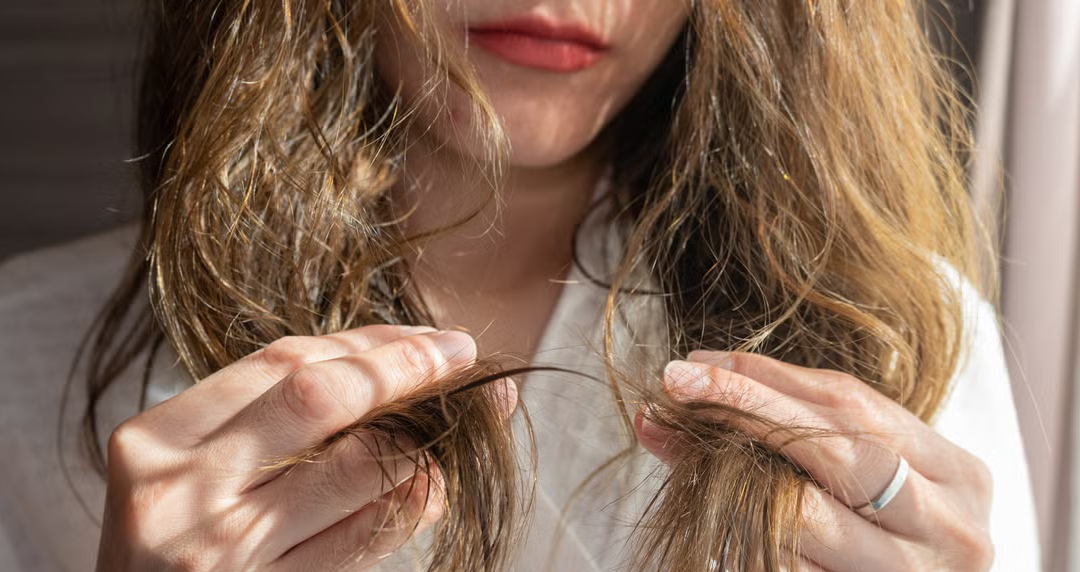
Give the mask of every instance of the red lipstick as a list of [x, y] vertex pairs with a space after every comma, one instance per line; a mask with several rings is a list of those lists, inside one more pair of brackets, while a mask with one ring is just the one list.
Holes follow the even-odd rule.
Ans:
[[555, 72], [568, 73], [582, 70], [595, 64], [609, 47], [600, 36], [583, 26], [572, 23], [561, 23], [535, 16], [526, 16], [506, 20], [469, 26], [467, 31], [470, 43], [474, 44], [489, 53], [516, 65]]

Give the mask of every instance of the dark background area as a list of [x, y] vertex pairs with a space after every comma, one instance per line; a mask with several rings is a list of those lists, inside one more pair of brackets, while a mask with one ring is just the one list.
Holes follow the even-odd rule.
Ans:
[[131, 218], [137, 209], [138, 200], [132, 174], [129, 140], [132, 93], [131, 77], [138, 40], [136, 13], [141, 0], [4, 0], [0, 2], [0, 257], [94, 233]]
[[[133, 218], [139, 205], [130, 145], [132, 78], [138, 42], [138, 0], [5, 0], [0, 3], [0, 259], [24, 251], [91, 234]], [[983, 11], [984, 0], [947, 0], [934, 6], [931, 22], [954, 22], [957, 42], [946, 51], [958, 61], [977, 61], [977, 43]], [[948, 45], [955, 40], [938, 24], [931, 36]]]

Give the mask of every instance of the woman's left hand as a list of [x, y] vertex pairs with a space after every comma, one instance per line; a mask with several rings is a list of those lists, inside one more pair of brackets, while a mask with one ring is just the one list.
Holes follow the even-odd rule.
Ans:
[[[989, 529], [992, 482], [990, 471], [980, 459], [941, 436], [913, 414], [854, 377], [837, 371], [801, 367], [756, 354], [694, 351], [683, 361], [672, 361], [665, 370], [665, 388], [675, 399], [707, 399], [746, 409], [783, 424], [825, 429], [845, 435], [800, 440], [785, 446], [781, 452], [826, 488], [828, 493], [808, 481], [803, 509], [804, 525], [800, 541], [803, 572], [853, 572], [857, 571], [902, 572], [929, 570], [948, 572], [987, 572], [994, 558]], [[636, 425], [642, 444], [662, 460], [670, 461], [678, 456], [666, 431], [639, 415]], [[892, 480], [899, 466], [899, 454], [910, 464], [910, 473], [892, 502], [866, 518], [852, 510], [877, 497]], [[764, 430], [735, 420], [738, 430], [765, 439]]]

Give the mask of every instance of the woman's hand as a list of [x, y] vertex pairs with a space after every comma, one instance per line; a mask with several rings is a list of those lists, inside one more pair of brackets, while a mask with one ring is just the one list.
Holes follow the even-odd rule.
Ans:
[[[337, 440], [323, 456], [285, 472], [264, 470], [267, 462], [296, 454], [348, 426], [378, 405], [404, 395], [420, 383], [476, 359], [474, 340], [462, 332], [437, 332], [432, 328], [377, 325], [326, 336], [284, 338], [232, 364], [176, 396], [125, 421], [112, 435], [108, 447], [108, 490], [98, 564], [99, 571], [172, 570], [330, 570], [348, 563], [353, 570], [368, 569], [441, 515], [437, 468], [426, 474], [400, 455], [380, 471], [376, 451], [395, 452], [393, 445], [362, 437]], [[508, 380], [505, 392], [515, 391]], [[508, 410], [517, 399], [508, 398]]]
[[[756, 354], [695, 351], [684, 361], [672, 361], [665, 370], [665, 388], [676, 399], [708, 399], [751, 410], [773, 421], [846, 433], [864, 433], [864, 437], [836, 436], [799, 440], [784, 447], [781, 452], [831, 492], [825, 492], [810, 482], [806, 486], [800, 572], [850, 572], [872, 570], [876, 572], [942, 571], [986, 572], [994, 557], [988, 529], [992, 482], [988, 468], [980, 459], [945, 439], [911, 413], [852, 376], [837, 371], [804, 368]], [[676, 442], [664, 430], [639, 415], [636, 423], [643, 446], [666, 462], [677, 458]], [[899, 467], [898, 453], [908, 460], [911, 470], [896, 498], [866, 519], [851, 508], [865, 505], [887, 487]], [[763, 429], [735, 420], [737, 429], [764, 439]], [[867, 432], [881, 437], [867, 438]]]

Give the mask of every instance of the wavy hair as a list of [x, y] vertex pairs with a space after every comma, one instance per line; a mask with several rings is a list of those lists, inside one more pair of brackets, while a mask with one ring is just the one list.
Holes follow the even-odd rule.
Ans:
[[[711, 403], [675, 403], [659, 389], [662, 364], [625, 368], [615, 330], [644, 328], [621, 311], [636, 297], [661, 301], [665, 361], [698, 349], [757, 352], [799, 365], [839, 370], [857, 377], [928, 422], [938, 409], [964, 356], [962, 302], [943, 269], [949, 265], [995, 301], [996, 268], [980, 281], [978, 229], [966, 192], [965, 165], [971, 146], [966, 113], [949, 73], [925, 37], [921, 2], [697, 0], [677, 44], [646, 85], [603, 133], [613, 167], [611, 224], [623, 231], [618, 261], [607, 284], [603, 355], [614, 402], [624, 414], [629, 403], [649, 403], [657, 423], [686, 435], [688, 446], [636, 527], [634, 570], [699, 571], [720, 565], [736, 572], [795, 568], [803, 486], [811, 479], [776, 448], [700, 413], [706, 408], [753, 419], [754, 413]], [[124, 280], [90, 332], [85, 442], [100, 466], [95, 407], [107, 386], [144, 351], [171, 344], [194, 379], [200, 379], [285, 335], [322, 335], [371, 323], [432, 324], [431, 314], [409, 283], [408, 249], [439, 234], [403, 237], [389, 211], [389, 190], [401, 180], [401, 161], [420, 102], [404, 102], [373, 73], [376, 37], [392, 17], [421, 47], [432, 68], [430, 99], [449, 86], [467, 93], [489, 143], [490, 155], [461, 167], [482, 172], [496, 194], [504, 156], [498, 122], [473, 72], [440, 29], [433, 11], [421, 1], [286, 0], [279, 2], [161, 0], [155, 2], [138, 112], [138, 142], [146, 202], [138, 246]], [[447, 476], [446, 515], [437, 526], [430, 571], [505, 569], [521, 503], [504, 500], [529, 494], [514, 484], [513, 441], [483, 383], [508, 372], [479, 366], [443, 380], [436, 391], [374, 412], [334, 438], [365, 429], [408, 434]], [[777, 426], [800, 438], [815, 438], [811, 431]], [[321, 454], [331, 441], [284, 464]], [[639, 277], [650, 276], [655, 288], [641, 289]]]

